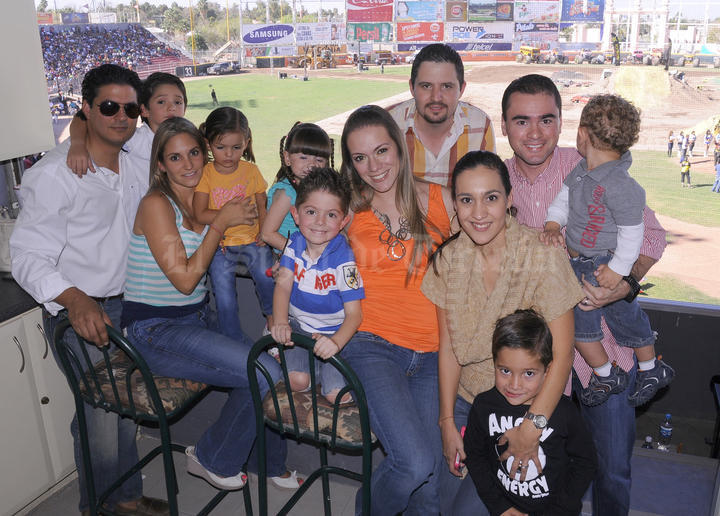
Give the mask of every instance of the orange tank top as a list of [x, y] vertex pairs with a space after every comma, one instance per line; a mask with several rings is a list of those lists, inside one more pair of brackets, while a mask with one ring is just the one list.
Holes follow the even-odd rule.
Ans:
[[[396, 261], [390, 260], [387, 250], [388, 246], [379, 241], [379, 235], [386, 228], [370, 209], [355, 214], [348, 231], [348, 237], [365, 287], [365, 297], [362, 301], [363, 321], [359, 329], [379, 336], [393, 344], [420, 352], [436, 352], [439, 346], [439, 334], [435, 307], [420, 290], [428, 259], [427, 255], [422, 255], [422, 263], [406, 285], [406, 277], [413, 251], [413, 240], [405, 241], [406, 252], [404, 257]], [[433, 239], [435, 248], [449, 233], [450, 225], [440, 186], [432, 183], [429, 189], [428, 214], [428, 229]], [[442, 233], [437, 233], [434, 228]]]

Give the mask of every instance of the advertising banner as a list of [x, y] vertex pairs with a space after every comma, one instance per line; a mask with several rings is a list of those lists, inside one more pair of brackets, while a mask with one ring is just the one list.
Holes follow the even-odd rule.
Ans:
[[565, 22], [602, 22], [604, 15], [605, 0], [562, 0], [562, 9], [561, 20]]
[[496, 9], [496, 21], [513, 21], [514, 3], [512, 2], [502, 2], [498, 1]]
[[448, 22], [462, 22], [467, 21], [467, 0], [446, 0], [446, 9], [445, 20]]
[[516, 50], [525, 45], [532, 46], [545, 50], [557, 48], [558, 40], [558, 23], [517, 23], [513, 43], [513, 49]]
[[554, 22], [556, 23], [560, 21], [560, 3], [556, 1], [533, 1], [529, 2], [515, 2], [514, 19], [515, 22]]
[[437, 22], [416, 22], [414, 23], [397, 23], [397, 41], [418, 41], [443, 42], [443, 23]]
[[455, 23], [446, 23], [445, 32], [446, 41], [465, 42], [506, 42], [510, 43], [513, 41], [514, 25], [512, 22], [465, 23]]
[[401, 0], [397, 2], [396, 11], [396, 22], [427, 21], [437, 22], [442, 20], [442, 10], [443, 8], [442, 1], [422, 0], [424, 1], [411, 1]]
[[496, 18], [497, 4], [497, 0], [468, 0], [468, 22], [487, 21], [494, 21]]
[[366, 41], [387, 42], [392, 40], [392, 25], [389, 23], [347, 23], [347, 39], [350, 41]]
[[512, 50], [513, 43], [507, 43], [485, 42], [483, 43], [446, 43], [451, 47], [457, 51], [478, 51], [482, 52], [497, 51], [508, 51]]
[[243, 41], [249, 45], [290, 45], [294, 44], [293, 34], [294, 30], [292, 25], [278, 24], [272, 25], [244, 25]]
[[558, 32], [559, 28], [559, 23], [515, 23], [515, 32]]
[[429, 43], [398, 43], [397, 46], [399, 52], [413, 52], [421, 49]]
[[391, 22], [393, 18], [393, 0], [346, 0], [346, 12], [347, 22]]
[[296, 26], [296, 40], [298, 44], [325, 43], [335, 41], [345, 41], [345, 23], [334, 23], [322, 22], [320, 23], [298, 23]]
[[38, 25], [49, 25], [53, 24], [53, 17], [52, 13], [37, 13], [37, 21]]
[[245, 57], [258, 57], [281, 56], [291, 56], [299, 54], [295, 46], [280, 46], [276, 47], [245, 47]]
[[92, 12], [88, 14], [90, 23], [98, 24], [107, 23], [117, 23], [117, 17], [116, 13], [112, 12]]
[[61, 13], [62, 21], [63, 24], [85, 24], [89, 23], [88, 13]]

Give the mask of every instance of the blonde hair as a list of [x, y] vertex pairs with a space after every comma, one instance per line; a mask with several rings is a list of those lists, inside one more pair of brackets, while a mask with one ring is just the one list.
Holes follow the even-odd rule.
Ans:
[[399, 158], [399, 169], [396, 188], [395, 203], [401, 216], [406, 219], [414, 241], [413, 250], [406, 281], [415, 274], [421, 253], [429, 257], [432, 252], [434, 242], [427, 228], [427, 216], [421, 211], [415, 188], [415, 179], [410, 166], [409, 157], [401, 130], [387, 111], [377, 105], [366, 105], [355, 110], [346, 121], [341, 138], [341, 147], [342, 159], [341, 172], [350, 182], [352, 193], [351, 208], [354, 213], [369, 210], [375, 190], [364, 182], [355, 169], [347, 142], [350, 134], [363, 128], [379, 126], [385, 128], [396, 147]]

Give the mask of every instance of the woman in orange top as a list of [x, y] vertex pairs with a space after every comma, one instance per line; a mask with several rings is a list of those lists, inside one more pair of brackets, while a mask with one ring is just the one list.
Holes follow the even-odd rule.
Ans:
[[358, 332], [343, 349], [342, 354], [360, 378], [366, 393], [372, 428], [388, 455], [372, 475], [372, 515], [419, 514], [438, 514], [440, 508], [437, 482], [443, 467], [442, 447], [438, 424], [438, 396], [437, 355], [439, 340], [435, 307], [420, 291], [429, 255], [449, 232], [452, 206], [449, 190], [413, 177], [401, 131], [388, 113], [378, 106], [363, 106], [351, 114], [345, 125], [342, 136], [342, 172], [352, 182], [352, 209], [355, 215], [347, 233], [365, 286], [366, 298], [362, 301], [363, 321]]

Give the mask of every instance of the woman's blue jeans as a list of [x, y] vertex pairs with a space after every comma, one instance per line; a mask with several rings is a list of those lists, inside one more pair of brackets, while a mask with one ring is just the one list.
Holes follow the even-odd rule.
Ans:
[[[237, 475], [248, 458], [256, 437], [255, 416], [247, 373], [247, 359], [251, 346], [243, 342], [238, 342], [209, 329], [206, 309], [187, 316], [178, 318], [154, 318], [132, 323], [127, 329], [127, 337], [142, 355], [154, 374], [188, 379], [231, 390], [218, 418], [202, 435], [196, 446], [197, 457], [204, 467], [217, 475], [226, 477]], [[267, 430], [267, 476], [279, 476], [285, 472], [286, 442], [276, 433]], [[263, 353], [259, 359], [270, 372], [275, 382], [282, 377], [279, 365], [270, 355]], [[270, 388], [263, 377], [259, 375], [260, 393], [263, 398]]]
[[[440, 512], [438, 485], [439, 472], [443, 462], [441, 441], [438, 423], [438, 393], [437, 352], [421, 353], [392, 344], [380, 337], [367, 332], [358, 332], [348, 343], [341, 353], [361, 380], [367, 399], [371, 428], [383, 446], [387, 456], [373, 473], [371, 484], [373, 516], [394, 515], [402, 512], [406, 515], [435, 515]], [[356, 501], [356, 512], [359, 513], [361, 497], [359, 492]]]
[[242, 263], [246, 266], [253, 280], [262, 311], [265, 316], [272, 314], [272, 306], [274, 286], [274, 279], [266, 274], [267, 269], [272, 267], [274, 260], [269, 246], [258, 246], [255, 242], [247, 245], [218, 248], [209, 267], [210, 278], [215, 299], [218, 318], [219, 329], [222, 334], [237, 340], [243, 341], [247, 339], [241, 327], [239, 314], [238, 295], [236, 285], [236, 275], [238, 264]]
[[[465, 515], [482, 516], [489, 516], [489, 511], [478, 495], [477, 490], [469, 474], [463, 478], [457, 477], [450, 472], [445, 460], [441, 480], [442, 514], [461, 516]], [[472, 407], [464, 398], [457, 396], [454, 411], [454, 421], [458, 431], [467, 424], [469, 414]]]

